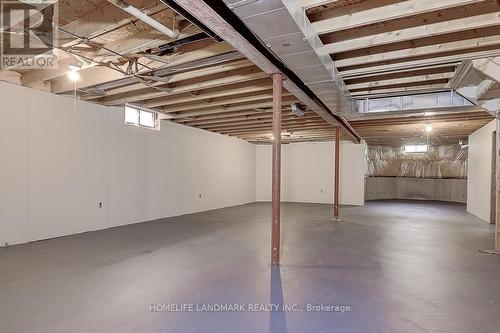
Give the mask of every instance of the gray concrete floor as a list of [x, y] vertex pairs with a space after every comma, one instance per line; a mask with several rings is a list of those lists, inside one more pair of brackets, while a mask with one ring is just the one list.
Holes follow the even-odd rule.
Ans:
[[[477, 250], [489, 248], [493, 245], [493, 227], [466, 213], [464, 205], [426, 202], [387, 202], [368, 202], [365, 207], [347, 207], [343, 210], [344, 222], [330, 222], [331, 205], [307, 204], [284, 204], [282, 208], [283, 242], [282, 266], [278, 269], [270, 269], [270, 204], [258, 203], [172, 218], [0, 249], [0, 332], [316, 332], [500, 332], [500, 256], [480, 254]], [[297, 304], [295, 309], [306, 309], [307, 304], [326, 304], [349, 305], [352, 311], [346, 313], [328, 312], [150, 312], [150, 304], [171, 304], [242, 303], [248, 311], [248, 304]]]

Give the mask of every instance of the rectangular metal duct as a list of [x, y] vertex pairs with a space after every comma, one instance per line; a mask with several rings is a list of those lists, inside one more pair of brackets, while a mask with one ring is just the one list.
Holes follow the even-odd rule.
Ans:
[[[305, 85], [304, 81], [288, 68], [277, 56], [273, 54], [262, 44], [260, 40], [241, 20], [238, 16], [227, 7], [223, 0], [214, 1], [202, 0], [175, 0], [178, 5], [188, 12], [222, 38], [245, 56], [262, 70], [268, 74], [289, 72], [285, 76], [292, 75], [292, 79], [288, 77], [283, 83], [284, 88], [289, 92], [294, 95], [331, 125], [336, 127], [340, 126], [344, 129], [343, 134], [350, 140], [354, 142], [359, 143], [361, 139], [354, 129], [348, 123], [343, 116], [332, 112], [333, 107], [325, 105], [313, 91]], [[276, 1], [261, 1], [260, 4], [264, 6], [276, 6]], [[240, 7], [251, 3], [247, 1], [237, 1]], [[337, 101], [336, 96], [324, 96], [326, 100], [331, 99]], [[238, 26], [234, 27], [230, 24], [235, 24]]]
[[298, 0], [223, 0], [226, 5], [254, 32], [271, 51], [293, 71], [297, 74], [300, 78], [322, 101], [332, 111], [340, 115], [346, 115], [346, 113], [354, 112], [352, 98], [345, 84], [339, 74], [329, 54], [325, 52], [323, 44], [314, 30]]

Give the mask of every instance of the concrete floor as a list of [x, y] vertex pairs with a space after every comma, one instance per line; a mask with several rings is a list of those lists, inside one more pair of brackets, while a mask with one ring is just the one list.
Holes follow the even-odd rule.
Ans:
[[[462, 204], [412, 202], [370, 202], [364, 207], [343, 208], [344, 222], [330, 222], [330, 205], [308, 204], [284, 204], [282, 208], [283, 240], [282, 268], [270, 270], [270, 204], [259, 203], [173, 218], [0, 249], [0, 332], [296, 332], [500, 332], [500, 256], [480, 254], [477, 250], [490, 248], [493, 243], [493, 227], [466, 213]], [[243, 303], [248, 311], [248, 304], [298, 304], [294, 309], [306, 309], [307, 303], [349, 305], [352, 311], [344, 313], [326, 312], [150, 312], [151, 303], [170, 304]]]

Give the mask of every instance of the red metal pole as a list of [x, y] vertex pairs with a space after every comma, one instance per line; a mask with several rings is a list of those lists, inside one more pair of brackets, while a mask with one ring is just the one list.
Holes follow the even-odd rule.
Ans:
[[273, 86], [273, 135], [272, 150], [273, 154], [272, 171], [272, 252], [271, 256], [272, 266], [278, 266], [280, 262], [280, 187], [281, 165], [281, 122], [282, 100], [282, 89], [283, 79], [282, 74], [272, 74]]
[[339, 217], [339, 174], [340, 146], [340, 127], [336, 127], [335, 130], [335, 164], [334, 191], [334, 219], [338, 219]]
[[500, 253], [500, 112], [497, 112], [496, 125], [496, 184], [496, 211], [495, 224], [496, 222], [495, 231], [496, 229], [495, 236], [495, 247], [496, 253]]

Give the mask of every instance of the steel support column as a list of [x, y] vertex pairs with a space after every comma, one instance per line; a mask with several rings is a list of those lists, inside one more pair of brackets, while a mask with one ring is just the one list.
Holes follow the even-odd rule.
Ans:
[[495, 244], [495, 250], [500, 254], [500, 111], [498, 113], [497, 111], [496, 124], [496, 176], [496, 209]]
[[333, 210], [334, 220], [339, 220], [339, 185], [340, 151], [340, 127], [336, 127], [335, 130], [335, 159], [334, 182], [334, 208]]
[[281, 161], [281, 123], [282, 101], [283, 77], [281, 73], [272, 75], [273, 85], [273, 134], [272, 151], [273, 155], [272, 166], [272, 246], [271, 261], [273, 266], [278, 266], [280, 262], [280, 207]]

